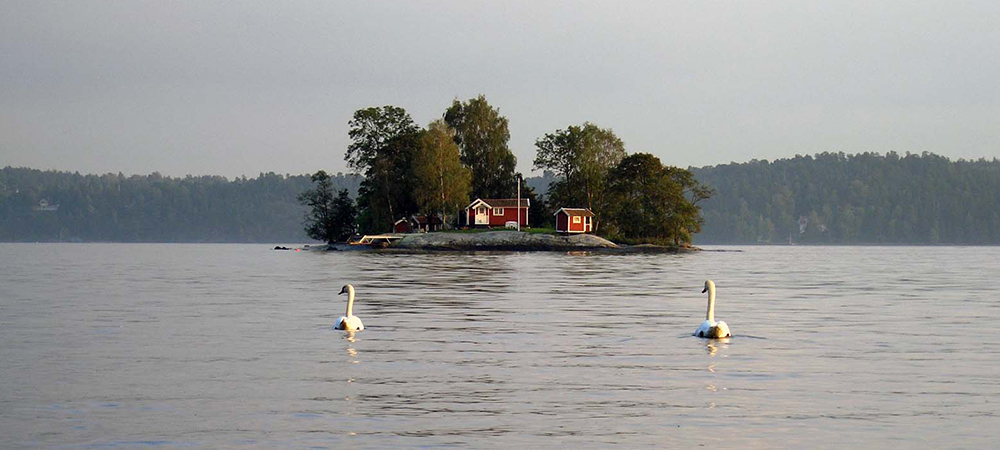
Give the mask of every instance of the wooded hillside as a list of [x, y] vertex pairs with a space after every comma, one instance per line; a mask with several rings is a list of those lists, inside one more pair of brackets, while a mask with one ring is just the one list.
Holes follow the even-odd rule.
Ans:
[[[7, 167], [0, 170], [0, 241], [38, 242], [55, 241], [137, 242], [301, 242], [307, 240], [302, 226], [305, 209], [295, 198], [313, 184], [307, 175], [290, 176], [267, 173], [254, 178], [243, 177], [231, 180], [218, 176], [171, 178], [158, 174], [125, 176], [121, 174], [96, 175]], [[335, 186], [356, 193], [361, 177], [339, 174], [332, 179]]]
[[700, 181], [715, 189], [714, 197], [700, 203], [705, 221], [702, 232], [695, 238], [698, 243], [817, 243], [852, 244], [1000, 244], [1000, 160], [954, 161], [931, 153], [899, 155], [891, 152], [885, 155], [870, 153], [851, 155], [828, 153], [768, 161], [754, 161], [691, 169]]

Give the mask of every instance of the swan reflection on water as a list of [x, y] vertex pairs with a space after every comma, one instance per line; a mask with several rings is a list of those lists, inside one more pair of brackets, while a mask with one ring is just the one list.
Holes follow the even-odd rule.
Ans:
[[[346, 350], [347, 353], [350, 359], [350, 364], [358, 364], [359, 360], [357, 359], [358, 355], [358, 351], [354, 347], [349, 345]], [[357, 339], [355, 337], [355, 331], [347, 331], [343, 338], [347, 340], [351, 344], [357, 343]]]
[[[714, 357], [720, 348], [727, 349], [730, 342], [730, 338], [723, 338], [710, 341], [706, 344], [706, 350], [709, 356]], [[725, 355], [722, 356], [725, 357]]]

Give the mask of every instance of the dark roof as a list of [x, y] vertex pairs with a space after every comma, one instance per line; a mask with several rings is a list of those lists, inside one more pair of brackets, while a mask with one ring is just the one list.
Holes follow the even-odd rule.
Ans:
[[[517, 207], [518, 203], [518, 199], [514, 198], [510, 198], [506, 199], [480, 199], [485, 203], [492, 207], [497, 208], [505, 208], [507, 207], [512, 208]], [[529, 200], [526, 198], [521, 198], [521, 208], [528, 208], [530, 204]]]
[[411, 217], [416, 223], [420, 225], [427, 225], [429, 221], [431, 225], [436, 225], [443, 224], [442, 220], [436, 216], [423, 216], [425, 215], [418, 216], [415, 215]]
[[567, 208], [563, 207], [556, 211], [556, 215], [560, 212], [565, 212], [569, 216], [594, 216], [594, 213], [590, 210], [586, 208]]

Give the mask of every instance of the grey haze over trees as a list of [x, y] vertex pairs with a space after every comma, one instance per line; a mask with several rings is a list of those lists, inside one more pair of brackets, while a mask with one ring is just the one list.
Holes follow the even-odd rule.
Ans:
[[461, 151], [461, 160], [464, 165], [470, 168], [472, 177], [472, 198], [513, 198], [517, 185], [515, 177], [516, 159], [508, 146], [510, 136], [507, 117], [501, 116], [498, 109], [489, 105], [484, 95], [464, 102], [456, 99], [443, 115], [444, 121], [456, 131], [454, 139]]
[[900, 155], [890, 152], [857, 154], [823, 153], [771, 161], [758, 160], [692, 169], [697, 179], [714, 188], [718, 194], [702, 203], [705, 224], [699, 242], [735, 244], [761, 243], [872, 244], [1000, 244], [1000, 160], [953, 160], [930, 153]]
[[[158, 173], [126, 176], [122, 174], [84, 175], [77, 173], [6, 167], [0, 170], [0, 241], [29, 242], [266, 242], [297, 243], [308, 239], [302, 228], [302, 219], [306, 209], [297, 200], [299, 194], [313, 187], [309, 176], [263, 173], [254, 178], [240, 177], [232, 180], [219, 176], [164, 177]], [[331, 189], [356, 193], [362, 180], [354, 175], [337, 174], [330, 176]]]
[[602, 128], [588, 122], [580, 126], [572, 126], [549, 133], [536, 141], [536, 156], [534, 160], [534, 169], [552, 170], [557, 179], [548, 186], [547, 195], [551, 204], [556, 207], [583, 207], [591, 209], [595, 215], [594, 231], [599, 230], [606, 208], [605, 194], [608, 171], [619, 163], [627, 154], [623, 143], [610, 128]]
[[335, 242], [345, 241], [354, 233], [356, 226], [355, 218], [356, 212], [353, 201], [350, 197], [346, 189], [341, 189], [335, 196], [331, 178], [325, 171], [321, 170], [311, 176], [311, 180], [315, 183], [315, 187], [300, 194], [298, 198], [300, 202], [309, 208], [304, 221], [306, 234], [311, 238], [331, 244]]

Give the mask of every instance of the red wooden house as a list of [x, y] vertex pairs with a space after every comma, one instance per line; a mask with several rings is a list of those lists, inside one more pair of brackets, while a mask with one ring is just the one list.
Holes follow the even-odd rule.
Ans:
[[570, 234], [575, 233], [588, 233], [593, 231], [593, 212], [586, 208], [561, 208], [555, 212], [556, 224], [556, 231], [560, 233]]
[[528, 211], [530, 204], [529, 199], [521, 198], [519, 206], [518, 199], [477, 199], [465, 208], [464, 224], [470, 227], [505, 227], [508, 222], [516, 224], [519, 216], [518, 209], [520, 209], [520, 226], [528, 226]]

